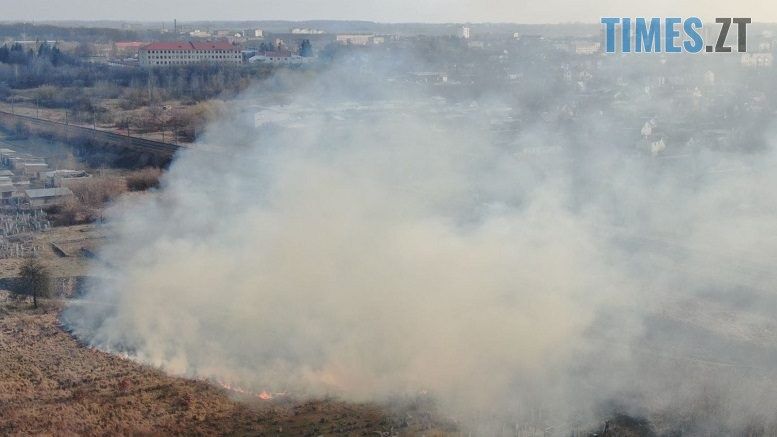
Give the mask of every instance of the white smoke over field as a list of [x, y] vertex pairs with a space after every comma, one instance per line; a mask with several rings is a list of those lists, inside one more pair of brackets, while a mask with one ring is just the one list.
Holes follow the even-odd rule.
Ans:
[[[122, 202], [112, 209], [110, 224], [115, 236], [102, 251], [93, 273], [100, 279], [82, 302], [63, 315], [78, 337], [100, 348], [124, 353], [177, 374], [206, 378], [299, 397], [332, 395], [355, 401], [380, 401], [427, 392], [450, 414], [538, 420], [533, 412], [544, 410], [544, 422], [591, 421], [617, 410], [662, 419], [687, 431], [739, 429], [752, 423], [773, 426], [777, 401], [773, 368], [777, 359], [773, 262], [777, 259], [773, 157], [770, 151], [747, 156], [700, 152], [689, 162], [663, 162], [608, 140], [609, 124], [592, 114], [575, 132], [527, 125], [505, 140], [492, 125], [511, 103], [492, 98], [462, 105], [407, 92], [384, 81], [348, 90], [348, 73], [340, 70], [322, 74], [272, 111], [285, 122], [254, 127], [232, 119], [213, 125], [202, 142], [223, 147], [182, 153], [172, 165], [159, 192]], [[746, 169], [727, 173], [702, 172], [723, 158]], [[246, 101], [268, 99], [258, 93], [245, 96]]]

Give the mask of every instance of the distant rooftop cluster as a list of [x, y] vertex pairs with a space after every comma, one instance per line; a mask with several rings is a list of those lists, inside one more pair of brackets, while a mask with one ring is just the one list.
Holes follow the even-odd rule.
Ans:
[[73, 170], [67, 169], [51, 170], [43, 157], [22, 153], [6, 148], [0, 148], [0, 206], [9, 206], [25, 208], [44, 208], [62, 204], [74, 196], [69, 187], [92, 177], [91, 175], [82, 170]]

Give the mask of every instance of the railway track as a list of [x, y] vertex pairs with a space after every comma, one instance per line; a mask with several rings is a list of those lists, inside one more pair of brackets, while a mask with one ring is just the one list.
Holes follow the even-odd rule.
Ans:
[[12, 128], [20, 122], [38, 132], [43, 132], [67, 139], [90, 139], [97, 143], [114, 147], [118, 147], [151, 154], [162, 157], [172, 157], [179, 149], [185, 149], [184, 146], [137, 137], [118, 134], [117, 133], [70, 124], [0, 111], [0, 124], [8, 128]]

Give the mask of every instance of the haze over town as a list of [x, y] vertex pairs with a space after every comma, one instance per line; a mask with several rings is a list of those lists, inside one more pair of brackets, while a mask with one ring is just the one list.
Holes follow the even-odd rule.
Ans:
[[59, 0], [54, 8], [49, 0], [31, 0], [22, 3], [7, 1], [3, 5], [3, 20], [89, 20], [156, 21], [178, 19], [191, 21], [214, 20], [250, 20], [254, 19], [299, 21], [304, 20], [364, 20], [382, 22], [440, 23], [445, 22], [509, 22], [530, 24], [584, 22], [597, 23], [602, 16], [699, 16], [705, 19], [720, 17], [751, 17], [757, 22], [777, 22], [777, 5], [759, 0], [730, 1], [726, 0], [694, 0], [681, 2], [665, 0], [647, 2], [634, 0], [617, 1], [607, 0], [580, 2], [565, 0], [530, 1], [520, 0], [430, 0], [421, 2], [406, 0], [293, 0], [280, 2], [269, 0], [230, 0], [215, 6], [214, 2], [201, 0], [167, 0], [163, 2], [148, 0]]

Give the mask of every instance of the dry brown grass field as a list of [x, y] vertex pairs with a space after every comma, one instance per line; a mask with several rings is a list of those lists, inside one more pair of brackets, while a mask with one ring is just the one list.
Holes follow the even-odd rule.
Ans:
[[60, 304], [51, 302], [37, 310], [31, 309], [28, 303], [5, 299], [0, 305], [0, 435], [224, 435], [381, 435], [412, 434], [441, 435], [442, 433], [422, 423], [412, 425], [373, 406], [348, 404], [329, 400], [308, 401], [276, 400], [267, 401], [239, 399], [225, 390], [205, 382], [167, 376], [159, 371], [122, 358], [81, 346], [57, 325], [57, 316]]
[[[0, 289], [0, 435], [224, 435], [353, 436], [458, 436], [475, 435], [457, 428], [453, 422], [435, 414], [433, 406], [423, 401], [391, 405], [355, 404], [333, 399], [294, 399], [285, 397], [263, 400], [231, 391], [209, 382], [171, 376], [144, 364], [83, 346], [59, 325], [58, 316], [70, 297], [70, 292], [59, 290], [55, 298], [47, 300], [36, 310], [30, 300], [22, 300]], [[110, 229], [89, 225], [56, 227], [34, 235], [39, 257], [56, 281], [88, 274], [88, 259], [84, 254], [96, 250], [104, 239], [109, 238]], [[610, 424], [607, 436], [653, 436], [644, 424], [615, 423]], [[0, 259], [0, 282], [15, 277], [24, 259]]]
[[[64, 297], [48, 300], [39, 309], [33, 309], [30, 302], [16, 298], [6, 291], [0, 291], [0, 435], [356, 435], [445, 435], [427, 413], [405, 409], [401, 411], [374, 405], [356, 405], [334, 400], [309, 400], [275, 399], [267, 401], [244, 397], [207, 382], [169, 376], [160, 371], [142, 364], [83, 346], [58, 325], [58, 314], [67, 301]], [[86, 273], [87, 260], [80, 254], [80, 248], [94, 248], [105, 235], [93, 225], [58, 227], [36, 236], [41, 258], [54, 277], [80, 276]], [[16, 276], [21, 259], [2, 259], [0, 263], [0, 278]], [[51, 242], [55, 242], [70, 255], [65, 256], [52, 250]]]

